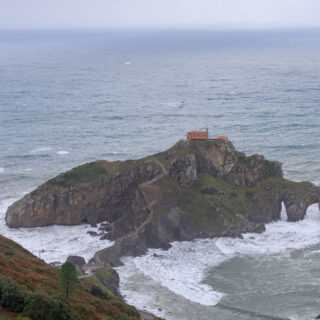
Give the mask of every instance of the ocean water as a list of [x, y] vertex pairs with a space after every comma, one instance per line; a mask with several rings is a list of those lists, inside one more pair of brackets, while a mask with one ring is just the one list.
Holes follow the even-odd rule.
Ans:
[[[250, 153], [263, 153], [266, 157], [283, 162], [286, 177], [296, 180], [309, 180], [320, 184], [320, 129], [320, 30], [308, 30], [243, 32], [201, 31], [110, 31], [102, 30], [80, 31], [0, 31], [0, 233], [12, 238], [48, 262], [62, 261], [70, 254], [80, 254], [88, 259], [98, 250], [113, 243], [88, 236], [91, 226], [37, 228], [25, 230], [10, 230], [5, 226], [4, 217], [8, 205], [49, 178], [76, 165], [97, 159], [132, 159], [163, 150], [185, 136], [186, 131], [196, 128], [208, 127], [211, 133], [228, 135], [238, 149]], [[125, 266], [119, 269], [122, 278], [121, 287], [129, 302], [174, 320], [231, 319], [264, 319], [256, 314], [279, 315], [293, 319], [307, 319], [319, 313], [319, 271], [320, 215], [316, 206], [309, 208], [307, 220], [294, 224], [282, 221], [269, 225], [263, 235], [245, 235], [244, 240], [222, 239], [204, 240], [187, 243], [176, 243], [168, 252], [150, 251], [147, 256], [126, 260]], [[229, 310], [231, 305], [245, 311]]]
[[[267, 225], [264, 234], [244, 234], [243, 239], [223, 238], [197, 240], [190, 242], [177, 242], [167, 251], [152, 248], [145, 256], [134, 258], [124, 258], [125, 265], [118, 268], [121, 278], [121, 290], [130, 303], [164, 317], [169, 320], [186, 319], [194, 320], [219, 319], [232, 319], [235, 315], [241, 319], [274, 319], [269, 317], [277, 317], [284, 319], [313, 319], [319, 312], [320, 274], [320, 215], [318, 204], [309, 207], [306, 220], [296, 223], [286, 223], [286, 214], [283, 208], [283, 220]], [[230, 308], [238, 308], [237, 313]]]

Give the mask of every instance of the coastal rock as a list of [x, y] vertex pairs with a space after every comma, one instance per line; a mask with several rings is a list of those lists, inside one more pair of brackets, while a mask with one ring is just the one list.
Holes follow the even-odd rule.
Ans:
[[111, 264], [105, 263], [96, 263], [91, 259], [83, 268], [87, 278], [91, 280], [90, 282], [92, 285], [92, 290], [98, 294], [100, 293], [97, 287], [99, 288], [104, 292], [120, 297], [119, 287], [120, 285], [120, 279], [118, 274], [116, 270], [112, 268]]
[[93, 231], [87, 231], [87, 235], [88, 234], [93, 237], [98, 237], [99, 235], [97, 232]]
[[109, 232], [112, 231], [112, 225], [110, 223], [104, 222], [105, 223], [101, 223], [101, 225], [99, 227], [99, 231], [105, 232]]
[[76, 267], [78, 271], [82, 272], [82, 268], [85, 266], [86, 262], [84, 258], [79, 256], [69, 256], [66, 261], [71, 263]]
[[183, 187], [187, 187], [191, 185], [197, 178], [197, 173], [196, 158], [194, 154], [190, 154], [182, 157], [179, 157], [173, 160], [170, 165], [169, 174], [171, 177], [175, 178], [178, 184]]
[[293, 186], [288, 190], [286, 192], [283, 198], [284, 203], [287, 211], [288, 221], [294, 222], [296, 221], [303, 220], [306, 214], [308, 207], [312, 204], [319, 202], [320, 194], [319, 189], [312, 184], [307, 182], [303, 182], [305, 183], [300, 183], [300, 188], [297, 188], [298, 183]]
[[124, 212], [131, 211], [132, 200], [134, 200], [137, 185], [145, 181], [152, 179], [162, 172], [158, 164], [153, 163], [147, 164], [129, 161], [121, 163], [117, 162], [98, 161], [80, 166], [49, 181], [11, 206], [8, 210], [6, 217], [7, 224], [11, 227], [27, 227], [46, 226], [55, 224], [60, 225], [76, 225], [84, 223], [93, 224], [104, 221], [113, 221], [120, 216]]
[[172, 241], [181, 241], [222, 236], [240, 237], [243, 232], [263, 232], [265, 223], [280, 219], [281, 207], [282, 202], [288, 211], [288, 221], [296, 221], [303, 218], [309, 205], [319, 202], [320, 196], [319, 188], [310, 183], [298, 183], [283, 179], [281, 163], [266, 160], [262, 155], [247, 156], [236, 150], [231, 142], [218, 140], [198, 141], [185, 141], [181, 140], [167, 151], [138, 160], [126, 161], [98, 161], [77, 167], [48, 181], [37, 189], [12, 205], [6, 213], [6, 221], [9, 227], [30, 227], [57, 224], [70, 225], [84, 223], [95, 224], [105, 221], [109, 221], [107, 238], [115, 241], [114, 246], [97, 253], [94, 260], [100, 263], [108, 262], [114, 265], [119, 264], [119, 257], [126, 255], [141, 255], [149, 248], [169, 248]]
[[110, 266], [106, 266], [106, 265], [102, 267], [95, 270], [94, 273], [95, 276], [100, 283], [114, 294], [119, 296], [119, 289], [120, 279], [118, 273]]

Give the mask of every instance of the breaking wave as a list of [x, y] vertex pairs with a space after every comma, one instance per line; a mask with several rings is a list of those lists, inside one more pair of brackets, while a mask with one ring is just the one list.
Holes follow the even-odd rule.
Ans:
[[[121, 291], [128, 301], [139, 308], [145, 309], [163, 316], [163, 311], [158, 312], [156, 300], [157, 294], [150, 291], [150, 287], [156, 288], [155, 284], [189, 300], [206, 306], [216, 305], [225, 294], [218, 291], [203, 282], [209, 269], [216, 266], [229, 259], [240, 256], [274, 255], [288, 251], [310, 247], [320, 242], [320, 215], [318, 205], [314, 205], [309, 207], [305, 220], [299, 222], [291, 223], [284, 220], [286, 213], [282, 212], [282, 220], [266, 225], [266, 231], [261, 234], [244, 234], [242, 239], [236, 238], [226, 238], [204, 239], [187, 242], [174, 242], [168, 251], [157, 249], [149, 250], [147, 254], [141, 257], [123, 259], [124, 265], [118, 269], [121, 280]], [[137, 273], [144, 277], [144, 281], [148, 283], [148, 288], [133, 285]], [[160, 303], [158, 307], [164, 308]]]
[[39, 154], [46, 153], [52, 151], [52, 148], [50, 147], [40, 147], [38, 148], [32, 149], [30, 152], [30, 154]]
[[0, 234], [15, 241], [37, 256], [49, 263], [56, 262], [64, 262], [69, 255], [78, 255], [84, 257], [87, 261], [93, 257], [96, 252], [104, 248], [111, 246], [113, 242], [106, 240], [101, 240], [88, 234], [87, 231], [97, 231], [97, 228], [93, 228], [89, 225], [69, 226], [53, 226], [37, 228], [27, 228], [11, 229], [6, 226], [5, 221], [5, 213], [9, 205], [13, 203], [16, 199], [7, 199], [7, 200], [0, 202]]
[[66, 155], [70, 153], [69, 151], [64, 150], [61, 150], [57, 151], [57, 154], [60, 155]]

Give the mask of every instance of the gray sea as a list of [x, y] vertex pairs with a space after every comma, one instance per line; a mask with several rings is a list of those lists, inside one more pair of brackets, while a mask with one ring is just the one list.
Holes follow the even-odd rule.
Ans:
[[[149, 30], [110, 30], [4, 31], [0, 32], [0, 232], [17, 241], [47, 261], [63, 260], [69, 254], [80, 254], [88, 258], [111, 242], [98, 242], [85, 233], [89, 226], [69, 227], [51, 227], [42, 229], [10, 230], [4, 225], [4, 213], [8, 205], [49, 178], [76, 165], [97, 159], [132, 159], [163, 150], [183, 138], [187, 130], [208, 127], [212, 134], [226, 134], [237, 148], [249, 154], [258, 153], [283, 162], [285, 174], [290, 179], [320, 182], [320, 42], [320, 30], [261, 31]], [[129, 302], [173, 320], [242, 319], [266, 319], [270, 316], [294, 319], [311, 319], [320, 312], [320, 215], [317, 207], [311, 207], [304, 222], [292, 224], [282, 221], [269, 225], [264, 235], [246, 235], [243, 240], [225, 239], [205, 240], [176, 244], [168, 252], [152, 252], [141, 258], [127, 259], [125, 266], [119, 270], [122, 278], [121, 289]]]

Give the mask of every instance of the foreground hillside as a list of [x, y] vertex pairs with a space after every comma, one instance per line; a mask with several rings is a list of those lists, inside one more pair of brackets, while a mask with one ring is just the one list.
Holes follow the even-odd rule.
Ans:
[[[64, 301], [60, 303], [62, 294], [59, 286], [58, 271], [37, 258], [14, 242], [1, 236], [0, 237], [0, 299], [1, 305], [6, 307], [0, 307], [0, 320], [19, 318], [21, 320], [105, 320], [136, 320], [141, 319], [139, 314], [135, 308], [127, 305], [107, 288], [100, 285], [98, 281], [94, 276], [86, 278], [78, 283], [68, 302]], [[28, 318], [22, 316], [27, 312]], [[101, 290], [96, 290], [98, 285]]]

